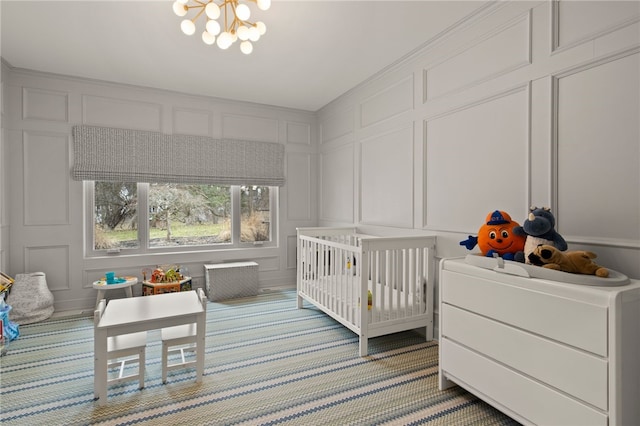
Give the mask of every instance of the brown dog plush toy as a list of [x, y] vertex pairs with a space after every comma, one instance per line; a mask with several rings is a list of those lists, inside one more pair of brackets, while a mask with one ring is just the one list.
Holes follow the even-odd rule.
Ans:
[[558, 270], [566, 272], [593, 275], [605, 278], [609, 276], [609, 270], [598, 265], [591, 260], [598, 256], [591, 251], [559, 251], [555, 246], [540, 244], [528, 256], [529, 260], [532, 264], [550, 269]]

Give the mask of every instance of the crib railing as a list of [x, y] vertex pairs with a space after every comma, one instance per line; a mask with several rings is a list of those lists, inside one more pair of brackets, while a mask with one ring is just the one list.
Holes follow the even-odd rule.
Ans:
[[434, 269], [432, 257], [435, 241], [434, 237], [403, 237], [397, 238], [361, 236], [352, 228], [305, 228], [303, 232], [299, 232], [298, 245], [298, 290], [328, 310], [330, 314], [355, 331], [373, 329], [384, 322], [390, 327], [419, 315], [432, 314]]

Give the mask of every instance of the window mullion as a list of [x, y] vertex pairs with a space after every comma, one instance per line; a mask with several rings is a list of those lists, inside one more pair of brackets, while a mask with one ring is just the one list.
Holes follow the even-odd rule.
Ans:
[[138, 203], [138, 240], [141, 250], [146, 251], [149, 249], [149, 205], [148, 201], [149, 185], [148, 183], [137, 183]]
[[240, 244], [241, 238], [241, 201], [240, 186], [231, 186], [231, 200], [232, 210], [231, 214], [232, 218], [231, 224], [232, 236], [232, 245], [236, 246]]

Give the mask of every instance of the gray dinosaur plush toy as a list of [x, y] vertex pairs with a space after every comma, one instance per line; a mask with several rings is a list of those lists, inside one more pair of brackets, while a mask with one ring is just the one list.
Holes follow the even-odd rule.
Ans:
[[567, 250], [568, 246], [564, 239], [555, 229], [555, 218], [550, 209], [545, 207], [541, 208], [535, 207], [531, 207], [527, 218], [522, 225], [513, 228], [513, 233], [517, 235], [526, 236], [523, 259], [515, 259], [523, 262], [531, 264], [529, 256], [536, 248], [539, 244], [544, 244], [553, 246], [561, 251]]

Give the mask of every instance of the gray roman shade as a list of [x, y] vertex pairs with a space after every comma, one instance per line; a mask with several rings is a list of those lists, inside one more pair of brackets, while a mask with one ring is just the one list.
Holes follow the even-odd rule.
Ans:
[[215, 139], [201, 136], [173, 135], [144, 131], [80, 125], [73, 128], [74, 163], [72, 171], [72, 179], [78, 180], [177, 183], [235, 185], [284, 186], [285, 181], [284, 172], [284, 146], [277, 143], [224, 139]]

